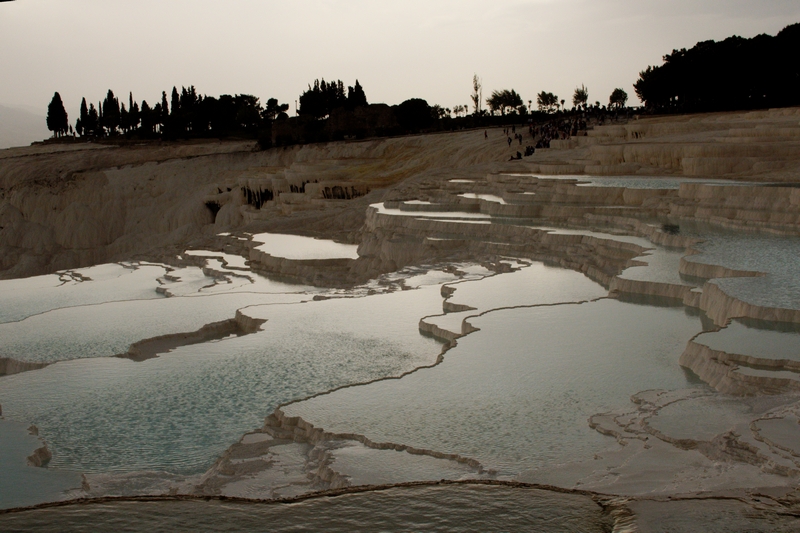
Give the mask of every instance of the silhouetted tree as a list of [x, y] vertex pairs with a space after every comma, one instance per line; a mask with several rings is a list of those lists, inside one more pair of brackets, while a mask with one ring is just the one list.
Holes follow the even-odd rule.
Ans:
[[[203, 97], [197, 95], [195, 87], [193, 85], [187, 88], [183, 86], [179, 98], [179, 110], [177, 114], [176, 127], [183, 135], [192, 132], [200, 134], [204, 134], [204, 127], [200, 123], [204, 120], [198, 120], [198, 111]], [[173, 105], [173, 114], [176, 108]]]
[[299, 102], [300, 106], [298, 112], [300, 115], [309, 116], [319, 119], [329, 116], [332, 111], [337, 108], [346, 106], [347, 102], [347, 96], [345, 95], [344, 86], [341, 80], [334, 82], [327, 83], [323, 80], [315, 80], [313, 87], [309, 86], [308, 90], [301, 94], [299, 98]]
[[417, 132], [428, 127], [432, 123], [431, 108], [425, 100], [416, 98], [412, 98], [401, 103], [395, 109], [395, 115], [401, 127], [408, 132]]
[[94, 104], [90, 104], [88, 112], [88, 117], [87, 122], [84, 126], [84, 130], [88, 135], [95, 136], [102, 136], [102, 130], [100, 124], [98, 109], [94, 107]]
[[154, 112], [144, 99], [142, 102], [140, 113], [141, 125], [140, 130], [146, 137], [154, 133], [155, 127], [160, 117], [160, 109]]
[[537, 104], [539, 111], [543, 111], [549, 113], [555, 111], [558, 105], [558, 97], [552, 93], [543, 91], [537, 95]]
[[358, 80], [356, 79], [354, 87], [348, 87], [347, 103], [346, 104], [348, 108], [353, 109], [357, 107], [367, 106], [368, 104], [366, 96], [364, 91]]
[[260, 125], [261, 117], [261, 107], [258, 98], [252, 95], [241, 94], [235, 96], [234, 100], [236, 108], [236, 127], [246, 132], [256, 133]]
[[102, 103], [102, 119], [101, 123], [103, 127], [107, 129], [110, 134], [116, 133], [117, 128], [120, 126], [120, 108], [118, 99], [114, 95], [113, 91], [109, 89], [105, 99]]
[[580, 88], [576, 88], [573, 95], [572, 102], [574, 107], [586, 106], [588, 99], [588, 89], [582, 84]]
[[500, 110], [501, 115], [505, 115], [508, 110], [515, 110], [520, 111], [521, 106], [523, 106], [522, 98], [513, 90], [509, 90], [493, 91], [492, 96], [486, 101], [493, 113]]
[[440, 120], [450, 116], [452, 111], [448, 108], [444, 108], [437, 104], [436, 104], [431, 107], [431, 115], [434, 120]]
[[83, 137], [85, 129], [88, 125], [88, 109], [85, 97], [82, 100], [80, 108], [80, 114], [78, 119], [76, 122], [75, 130], [76, 130], [79, 136]]
[[269, 98], [266, 105], [262, 113], [262, 117], [264, 120], [271, 121], [276, 120], [281, 114], [285, 115], [289, 108], [289, 104], [279, 104], [277, 99], [273, 98]]
[[54, 136], [59, 137], [66, 134], [69, 130], [68, 116], [59, 93], [55, 92], [53, 97], [49, 105], [46, 120], [47, 126], [49, 130], [54, 132]]
[[800, 24], [793, 24], [783, 29], [774, 37], [762, 34], [750, 39], [734, 36], [719, 42], [711, 40], [698, 43], [690, 49], [675, 50], [663, 57], [663, 66], [647, 66], [634, 85], [637, 95], [648, 108], [663, 111], [710, 111], [790, 106], [800, 104]]
[[127, 133], [130, 129], [129, 118], [129, 114], [126, 108], [124, 102], [120, 108], [120, 117], [119, 126], [123, 133]]
[[129, 113], [130, 113], [130, 119], [131, 127], [134, 131], [139, 127], [140, 121], [140, 111], [138, 103], [134, 102], [132, 108]]
[[471, 95], [471, 99], [473, 103], [475, 115], [481, 115], [482, 93], [482, 88], [481, 79], [475, 73], [473, 76], [473, 92]]
[[621, 88], [617, 88], [612, 91], [609, 100], [609, 109], [621, 109], [625, 107], [628, 97], [627, 93]]
[[170, 115], [175, 116], [179, 113], [180, 107], [180, 96], [175, 85], [173, 87], [171, 95], [170, 108]]
[[160, 107], [159, 120], [160, 130], [163, 132], [165, 128], [167, 128], [169, 121], [170, 109], [167, 100], [166, 92], [162, 90], [162, 96], [160, 104], [156, 105]]

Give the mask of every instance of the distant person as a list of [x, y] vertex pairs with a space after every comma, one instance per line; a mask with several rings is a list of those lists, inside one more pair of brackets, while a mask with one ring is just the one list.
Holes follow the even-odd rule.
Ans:
[[507, 138], [508, 146], [510, 147], [512, 143], [512, 141], [511, 137], [509, 137]]
[[488, 139], [488, 130], [485, 130], [485, 139]]

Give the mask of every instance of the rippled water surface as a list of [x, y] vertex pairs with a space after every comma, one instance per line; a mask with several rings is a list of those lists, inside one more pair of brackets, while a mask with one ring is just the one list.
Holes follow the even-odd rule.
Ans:
[[451, 485], [447, 486], [401, 487], [377, 491], [316, 498], [294, 503], [239, 503], [214, 501], [114, 502], [59, 507], [0, 515], [0, 529], [7, 532], [56, 530], [65, 532], [128, 531], [168, 532], [177, 531], [258, 531], [291, 532], [312, 531], [349, 532], [429, 531], [438, 532], [463, 531], [530, 531], [598, 533], [609, 531], [611, 522], [599, 505], [586, 496], [533, 489], [498, 486]]
[[401, 373], [434, 361], [441, 344], [418, 334], [418, 318], [441, 308], [441, 297], [436, 286], [390, 294], [287, 305], [272, 305], [250, 308], [246, 312], [267, 320], [261, 333], [183, 347], [160, 357], [142, 362], [107, 357], [61, 362], [40, 370], [0, 378], [0, 402], [7, 418], [35, 423], [53, 451], [53, 467], [92, 472], [123, 472], [153, 470], [185, 474], [198, 473], [209, 467], [218, 454], [250, 429], [260, 426], [265, 416], [281, 403], [344, 385]]
[[699, 317], [686, 313], [683, 308], [653, 307], [608, 300], [589, 303], [500, 310], [469, 321], [482, 330], [462, 338], [437, 367], [421, 370], [404, 378], [344, 389], [285, 407], [284, 411], [329, 431], [364, 434], [374, 442], [392, 442], [474, 458], [505, 475], [513, 475], [523, 470], [582, 458], [615, 443], [589, 428], [586, 421], [590, 415], [624, 404], [638, 391], [654, 388], [670, 389], [691, 386], [677, 362], [689, 338], [703, 329]]
[[0, 508], [6, 508], [31, 505], [45, 501], [55, 501], [63, 499], [65, 491], [80, 487], [81, 479], [79, 473], [29, 466], [26, 459], [34, 450], [42, 446], [43, 442], [28, 431], [28, 424], [0, 419]]
[[797, 516], [764, 509], [759, 510], [734, 499], [700, 499], [669, 502], [648, 501], [634, 502], [629, 505], [637, 516], [637, 527], [641, 533], [694, 533], [700, 531], [707, 533], [790, 533], [800, 531], [800, 520]]
[[759, 272], [767, 275], [758, 277], [737, 277], [713, 280], [726, 293], [747, 302], [762, 306], [795, 309], [800, 309], [800, 263], [797, 259], [800, 255], [800, 239], [769, 234], [732, 232], [703, 225], [681, 224], [681, 232], [705, 240], [696, 246], [702, 253], [688, 256], [686, 261], [725, 266], [732, 269]]

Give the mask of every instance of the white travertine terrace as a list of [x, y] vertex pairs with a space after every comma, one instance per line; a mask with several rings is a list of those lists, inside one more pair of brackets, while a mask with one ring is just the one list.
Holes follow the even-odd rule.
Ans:
[[[800, 109], [646, 118], [596, 128], [517, 161], [498, 130], [464, 132], [302, 146], [258, 152], [244, 142], [174, 145], [37, 147], [0, 151], [0, 274], [13, 290], [2, 294], [0, 364], [0, 376], [0, 400], [12, 417], [17, 399], [3, 400], [3, 394], [43, 386], [35, 376], [77, 376], [94, 361], [54, 362], [33, 339], [42, 330], [71, 358], [80, 356], [84, 338], [101, 347], [106, 324], [130, 327], [135, 318], [157, 324], [116, 350], [134, 359], [157, 358], [128, 368], [132, 382], [146, 379], [148, 367], [172, 371], [168, 357], [210, 365], [216, 345], [233, 367], [230, 346], [265, 360], [259, 342], [278, 353], [272, 363], [290, 392], [269, 397], [264, 426], [249, 430], [204, 471], [151, 481], [150, 474], [127, 472], [122, 478], [91, 471], [75, 494], [99, 496], [129, 485], [137, 490], [275, 498], [361, 484], [468, 478], [533, 482], [631, 498], [631, 508], [648, 509], [649, 497], [732, 496], [759, 510], [766, 492], [775, 508], [797, 513], [796, 477], [800, 474], [800, 367], [795, 327], [800, 324], [800, 289], [797, 257], [800, 215]], [[55, 325], [94, 323], [67, 342]], [[120, 363], [95, 354], [100, 377], [114, 375]], [[239, 385], [252, 377], [244, 367], [224, 378]], [[203, 308], [205, 302], [226, 302], [224, 317]], [[377, 352], [386, 370], [366, 367]], [[59, 468], [59, 442], [47, 439]], [[307, 366], [299, 353], [317, 353]], [[552, 385], [552, 395], [534, 396]], [[325, 369], [338, 377], [324, 380]]]

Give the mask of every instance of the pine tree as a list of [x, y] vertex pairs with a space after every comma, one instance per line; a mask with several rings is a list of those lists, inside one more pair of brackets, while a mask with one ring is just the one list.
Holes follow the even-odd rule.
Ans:
[[48, 111], [46, 121], [48, 129], [54, 132], [54, 136], [58, 137], [67, 133], [69, 129], [68, 117], [59, 93], [55, 92], [53, 97], [48, 107]]

